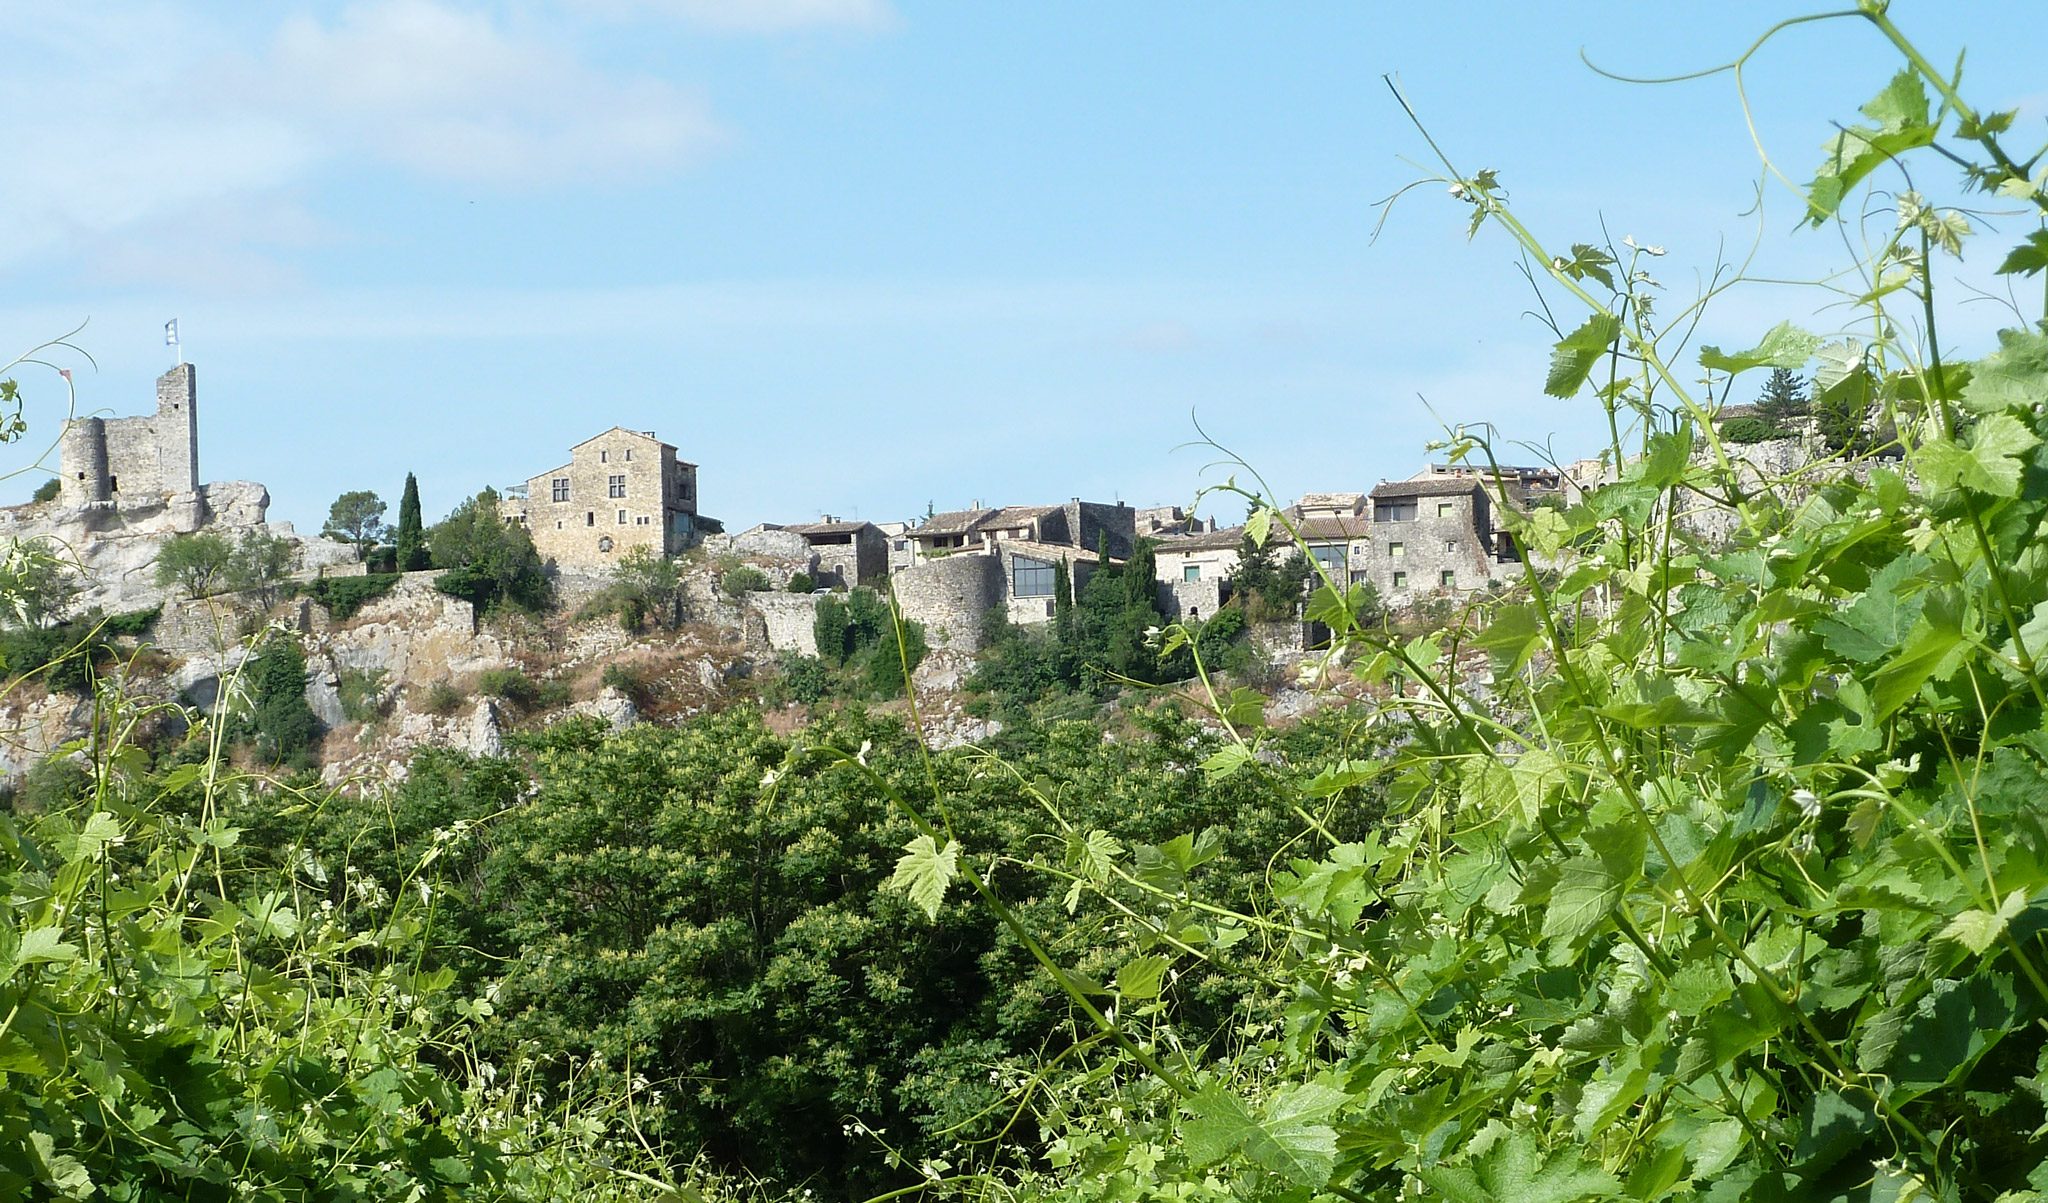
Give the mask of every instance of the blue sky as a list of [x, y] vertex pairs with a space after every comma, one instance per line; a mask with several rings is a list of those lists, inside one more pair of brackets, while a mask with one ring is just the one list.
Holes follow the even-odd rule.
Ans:
[[[1206, 479], [1190, 415], [1264, 471], [1279, 493], [1360, 488], [1414, 471], [1442, 421], [1493, 421], [1568, 458], [1596, 450], [1594, 413], [1540, 394], [1549, 341], [1500, 235], [1465, 241], [1463, 208], [1434, 186], [1403, 198], [1376, 242], [1374, 203], [1419, 176], [1427, 150], [1379, 79], [1390, 71], [1460, 166], [1498, 169], [1525, 221], [1558, 246], [1607, 232], [1667, 248], [1655, 271], [1677, 304], [1716, 261], [1756, 242], [1759, 160], [1728, 78], [1646, 89], [1599, 78], [1578, 57], [1649, 75], [1723, 62], [1790, 8], [1761, 4], [932, 4], [895, 0], [374, 0], [350, 4], [182, 4], [127, 0], [65, 8], [0, 1], [13, 35], [0, 81], [15, 151], [0, 186], [0, 317], [18, 348], [81, 323], [80, 408], [136, 413], [168, 360], [160, 324], [175, 315], [200, 372], [203, 475], [266, 482], [276, 517], [315, 530], [337, 492], [371, 487], [394, 503], [406, 471], [418, 471], [430, 520], [482, 485], [514, 482], [561, 461], [563, 448], [611, 424], [655, 430], [701, 466], [703, 508], [735, 524], [839, 514], [882, 520], [961, 506], [1089, 498], [1185, 503]], [[1795, 177], [1811, 171], [1821, 142], [1896, 69], [1873, 30], [1846, 22], [1796, 31], [1759, 57], [1748, 79], [1763, 141]], [[2048, 138], [2048, 6], [1899, 0], [1893, 14], [1942, 63], [1967, 45], [1966, 91], [1987, 107], [2021, 106], [2021, 140]], [[1789, 234], [1796, 208], [1783, 189], [1766, 192], [1757, 275], [1808, 275], [1840, 260], [1839, 237]], [[1702, 341], [1745, 345], [1781, 316], [1813, 314], [1813, 293], [1762, 286], [1730, 297], [1707, 317]], [[49, 437], [62, 400], [49, 376], [23, 375], [32, 420]], [[1984, 304], [1959, 310], [1955, 338], [1981, 345], [2000, 317]]]

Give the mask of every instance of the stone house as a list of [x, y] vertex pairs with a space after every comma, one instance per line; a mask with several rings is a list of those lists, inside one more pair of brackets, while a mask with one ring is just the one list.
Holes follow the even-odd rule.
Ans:
[[1095, 551], [1106, 548], [1111, 559], [1123, 560], [1132, 553], [1137, 535], [1135, 509], [1122, 503], [1089, 503], [1076, 498], [1062, 505], [977, 508], [935, 514], [905, 533], [910, 563], [975, 547], [987, 553], [1008, 540]]
[[1245, 532], [1242, 526], [1160, 539], [1155, 545], [1155, 575], [1160, 584], [1162, 608], [1174, 619], [1211, 617], [1229, 597], [1229, 578], [1240, 562]]
[[874, 524], [885, 539], [888, 571], [894, 573], [910, 566], [913, 560], [909, 532], [914, 524], [900, 521], [888, 521]]
[[1388, 605], [1398, 607], [1430, 594], [1456, 594], [1482, 588], [1509, 575], [1506, 566], [1516, 563], [1512, 541], [1493, 524], [1493, 502], [1481, 480], [1473, 476], [1445, 475], [1382, 483], [1371, 490], [1371, 527], [1362, 561], [1355, 556], [1349, 566], [1351, 580], [1370, 579]]
[[614, 427], [572, 447], [570, 462], [528, 479], [524, 497], [508, 496], [500, 507], [504, 518], [526, 525], [542, 558], [559, 568], [586, 570], [605, 568], [631, 549], [643, 548], [659, 556], [676, 555], [693, 545], [700, 533], [696, 465], [678, 459], [675, 447], [658, 439], [653, 433]]
[[848, 589], [879, 584], [889, 571], [889, 542], [879, 527], [864, 521], [842, 521], [828, 515], [819, 523], [785, 525], [782, 529], [803, 538], [815, 557], [814, 579], [820, 587], [835, 585]]

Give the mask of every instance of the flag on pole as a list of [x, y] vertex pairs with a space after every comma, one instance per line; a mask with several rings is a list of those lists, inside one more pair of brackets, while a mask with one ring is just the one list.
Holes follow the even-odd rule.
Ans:
[[165, 324], [165, 345], [176, 346], [180, 344], [177, 319], [173, 318]]

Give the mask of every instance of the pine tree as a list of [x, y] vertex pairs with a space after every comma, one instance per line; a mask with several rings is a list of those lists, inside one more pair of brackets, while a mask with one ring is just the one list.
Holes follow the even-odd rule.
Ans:
[[395, 536], [397, 568], [401, 571], [417, 571], [431, 566], [424, 535], [419, 494], [416, 477], [409, 472], [404, 486]]
[[1788, 423], [1794, 419], [1808, 414], [1810, 406], [1804, 379], [1790, 369], [1776, 368], [1772, 372], [1756, 404], [1758, 415], [1780, 433], [1790, 433]]

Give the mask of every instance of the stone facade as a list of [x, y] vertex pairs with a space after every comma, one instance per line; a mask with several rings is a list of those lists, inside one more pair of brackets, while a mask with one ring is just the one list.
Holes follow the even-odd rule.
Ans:
[[890, 571], [889, 541], [879, 528], [868, 522], [843, 522], [828, 516], [818, 523], [788, 525], [783, 530], [802, 536], [816, 559], [812, 574], [819, 587], [834, 586], [849, 588], [878, 585]]
[[560, 568], [603, 568], [636, 547], [660, 556], [677, 555], [695, 543], [698, 533], [697, 466], [677, 458], [676, 449], [651, 433], [615, 427], [574, 446], [569, 463], [527, 480], [524, 497], [508, 496], [500, 506], [505, 519], [525, 524], [542, 558]]
[[770, 651], [790, 651], [813, 656], [818, 654], [815, 632], [818, 599], [815, 595], [761, 592], [747, 594], [743, 603], [748, 615], [745, 627], [750, 642], [757, 639]]
[[154, 414], [124, 418], [87, 417], [70, 420], [60, 436], [60, 503], [68, 509], [98, 504], [161, 504], [165, 497], [194, 496], [199, 492], [195, 365], [181, 364], [157, 378]]
[[1006, 601], [1004, 561], [996, 555], [970, 553], [929, 559], [893, 577], [892, 585], [904, 618], [922, 623], [928, 646], [971, 652], [982, 647], [982, 625], [989, 610]]
[[1095, 551], [1105, 548], [1112, 559], [1127, 559], [1133, 551], [1137, 534], [1137, 511], [1123, 503], [1092, 503], [1074, 499], [1063, 505], [980, 508], [935, 514], [905, 533], [909, 563], [973, 548], [989, 551], [1006, 542], [1019, 541]]

